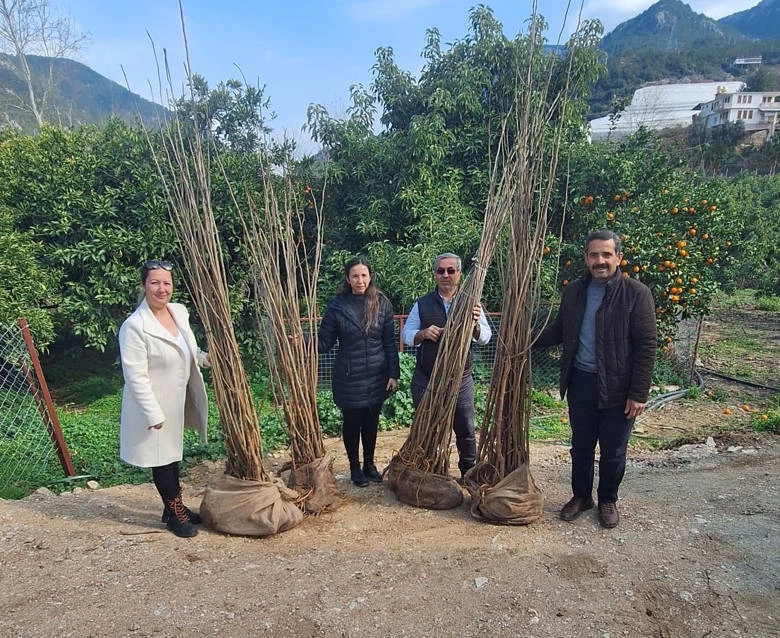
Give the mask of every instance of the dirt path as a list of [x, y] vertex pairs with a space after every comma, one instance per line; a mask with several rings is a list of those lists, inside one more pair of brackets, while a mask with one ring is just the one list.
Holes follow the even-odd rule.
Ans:
[[[339, 439], [327, 443], [336, 456], [336, 476], [350, 502], [335, 514], [305, 520], [298, 528], [267, 539], [229, 537], [203, 529], [195, 539], [179, 539], [161, 528], [156, 493], [150, 484], [54, 495], [41, 492], [21, 501], [0, 501], [0, 636], [345, 636], [529, 636], [555, 638], [590, 636], [726, 637], [778, 635], [780, 608], [780, 494], [777, 471], [780, 448], [777, 437], [750, 438], [671, 451], [633, 454], [621, 494], [621, 526], [609, 532], [600, 528], [592, 511], [572, 524], [559, 521], [556, 512], [569, 495], [569, 461], [566, 447], [534, 445], [533, 470], [546, 499], [544, 519], [529, 527], [515, 528], [483, 524], [471, 518], [467, 506], [441, 513], [400, 505], [385, 484], [359, 489], [349, 483]], [[197, 506], [201, 487], [220, 473], [218, 465], [201, 465], [187, 476], [187, 501]], [[407, 432], [381, 433], [378, 461], [382, 464], [399, 448]]]

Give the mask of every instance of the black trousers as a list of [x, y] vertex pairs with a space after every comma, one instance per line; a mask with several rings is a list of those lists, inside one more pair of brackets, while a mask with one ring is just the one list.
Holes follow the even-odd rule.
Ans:
[[[476, 462], [475, 413], [474, 398], [474, 385], [473, 376], [469, 373], [463, 377], [459, 390], [453, 420], [453, 428], [456, 438], [456, 445], [459, 455], [459, 460], [458, 464], [461, 474], [465, 474]], [[427, 385], [413, 379], [411, 386], [412, 399], [415, 408], [419, 405], [426, 390]]]
[[352, 409], [342, 409], [343, 421], [342, 435], [347, 456], [351, 466], [359, 464], [359, 444], [362, 438], [364, 464], [373, 463], [377, 437], [379, 418], [382, 404], [374, 406]]
[[599, 480], [597, 493], [599, 502], [616, 502], [618, 498], [618, 489], [625, 472], [627, 447], [634, 420], [626, 418], [623, 406], [602, 410], [598, 409], [597, 375], [572, 368], [567, 396], [572, 434], [571, 456], [572, 462], [572, 491], [574, 496], [588, 498], [593, 495], [595, 446], [599, 444]]
[[153, 467], [152, 470], [153, 481], [163, 502], [164, 506], [168, 506], [173, 499], [178, 495], [180, 487], [180, 466], [179, 462], [174, 462], [164, 466]]

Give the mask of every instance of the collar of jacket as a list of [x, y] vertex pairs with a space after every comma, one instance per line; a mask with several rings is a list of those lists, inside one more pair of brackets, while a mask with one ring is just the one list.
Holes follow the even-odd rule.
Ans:
[[[607, 293], [611, 293], [623, 279], [621, 270], [617, 269], [615, 273], [605, 284]], [[583, 277], [583, 285], [585, 289], [593, 279], [591, 274], [588, 271]]]
[[[178, 339], [169, 333], [154, 316], [151, 309], [148, 304], [145, 297], [138, 306], [138, 311], [141, 318], [144, 332], [154, 337], [163, 339], [179, 346]], [[182, 332], [183, 318], [180, 313], [179, 308], [169, 303], [167, 307], [176, 324], [179, 331]]]

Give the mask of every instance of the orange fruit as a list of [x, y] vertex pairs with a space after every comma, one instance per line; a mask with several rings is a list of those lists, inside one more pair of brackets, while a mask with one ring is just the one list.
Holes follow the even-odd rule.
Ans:
[[694, 228], [690, 228], [689, 227], [688, 232], [690, 236], [694, 236], [697, 234], [697, 230]]
[[717, 206], [713, 205], [708, 209], [712, 212], [715, 212], [717, 210]]
[[692, 277], [690, 281], [691, 281], [692, 284], [696, 284], [698, 282], [698, 278], [694, 277]]
[[708, 233], [704, 233], [702, 236], [702, 239], [706, 241], [707, 240], [709, 239], [709, 235]]
[[633, 266], [632, 270], [635, 274], [636, 273], [640, 272], [640, 267], [638, 266]]
[[696, 293], [696, 288], [690, 288], [688, 292], [690, 293], [688, 294], [695, 295]]
[[728, 408], [724, 408], [723, 411], [723, 413], [727, 415], [731, 414], [731, 410]]
[[742, 407], [743, 411], [750, 412], [750, 406], [746, 404], [745, 403]]
[[620, 194], [616, 194], [613, 199], [616, 203], [617, 202], [621, 200], [621, 196]]
[[607, 220], [614, 220], [614, 215], [612, 212], [608, 212], [606, 215]]
[[622, 259], [620, 263], [620, 266], [626, 266], [627, 264], [628, 263], [626, 259]]
[[543, 250], [543, 252], [545, 255], [550, 253], [551, 252], [551, 248], [549, 246], [545, 246]]
[[566, 268], [567, 267], [571, 266], [571, 260], [567, 260], [565, 263]]

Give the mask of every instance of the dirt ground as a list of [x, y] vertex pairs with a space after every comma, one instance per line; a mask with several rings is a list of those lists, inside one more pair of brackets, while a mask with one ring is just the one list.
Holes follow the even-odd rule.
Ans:
[[[338, 482], [348, 503], [334, 514], [306, 518], [300, 526], [267, 539], [232, 537], [204, 529], [193, 539], [178, 539], [161, 525], [159, 500], [152, 484], [76, 490], [58, 496], [44, 489], [20, 501], [0, 501], [0, 637], [186, 636], [367, 637], [476, 636], [683, 638], [767, 637], [780, 635], [780, 436], [752, 434], [747, 425], [752, 415], [741, 406], [760, 411], [766, 407], [769, 393], [714, 377], [705, 379], [712, 399], [676, 400], [638, 419], [619, 505], [621, 522], [615, 530], [601, 529], [592, 510], [570, 524], [556, 516], [570, 495], [568, 447], [556, 444], [532, 445], [532, 470], [545, 498], [544, 518], [528, 527], [493, 526], [470, 517], [468, 496], [461, 507], [443, 512], [418, 509], [399, 503], [386, 484], [360, 488], [351, 485], [340, 439], [327, 440]], [[777, 385], [778, 339], [775, 324], [762, 319], [740, 324], [767, 333], [747, 335], [766, 346], [745, 362], [765, 384]], [[185, 475], [185, 502], [196, 508], [206, 486], [223, 472], [220, 464], [202, 463]], [[405, 441], [407, 430], [380, 434], [376, 461], [382, 468]], [[278, 453], [267, 460], [268, 469], [281, 466], [287, 459]], [[711, 322], [704, 337], [717, 340], [721, 326]], [[658, 451], [657, 439], [678, 441]]]
[[[571, 524], [559, 520], [556, 513], [569, 496], [570, 459], [566, 446], [535, 444], [531, 453], [534, 475], [545, 496], [544, 518], [529, 527], [492, 526], [471, 518], [467, 503], [449, 512], [418, 509], [398, 503], [387, 484], [358, 488], [350, 484], [340, 439], [328, 440], [337, 479], [349, 502], [334, 514], [306, 518], [299, 527], [267, 539], [232, 537], [202, 529], [195, 539], [178, 539], [162, 527], [157, 496], [152, 484], [76, 490], [58, 496], [43, 490], [20, 501], [0, 501], [0, 637], [99, 636], [407, 636], [662, 637], [777, 636], [780, 625], [780, 494], [777, 470], [780, 448], [777, 436], [734, 434], [672, 450], [656, 451], [634, 446], [620, 500], [621, 523], [614, 531], [601, 529], [592, 510]], [[222, 473], [220, 465], [205, 462], [186, 475], [185, 502], [197, 507], [205, 485]], [[694, 418], [678, 403], [646, 417], [638, 426], [647, 431]], [[381, 433], [377, 460], [382, 467], [403, 442], [406, 431]], [[268, 458], [269, 467], [285, 462], [286, 458]], [[721, 412], [713, 402], [710, 421]]]

